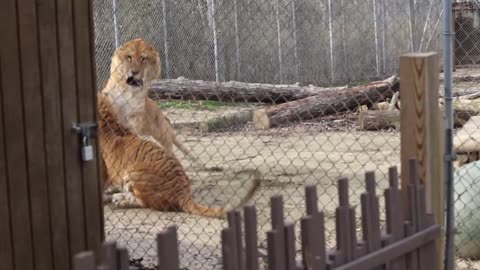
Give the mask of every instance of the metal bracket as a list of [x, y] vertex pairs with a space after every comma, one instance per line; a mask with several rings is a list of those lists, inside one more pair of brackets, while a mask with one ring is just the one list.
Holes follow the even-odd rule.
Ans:
[[457, 156], [458, 157], [455, 151], [454, 151], [450, 154], [452, 155], [445, 155], [445, 160], [448, 161], [452, 161], [452, 162], [457, 160]]
[[73, 123], [72, 126], [72, 130], [76, 132], [78, 134], [82, 136], [82, 138], [86, 138], [89, 139], [94, 136], [96, 136], [96, 131], [98, 126], [97, 123], [93, 122], [86, 122], [82, 123]]

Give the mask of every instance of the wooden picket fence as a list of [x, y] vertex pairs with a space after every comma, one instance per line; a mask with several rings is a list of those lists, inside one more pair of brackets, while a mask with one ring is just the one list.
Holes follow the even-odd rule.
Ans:
[[[404, 205], [402, 193], [399, 188], [397, 167], [389, 168], [389, 186], [384, 192], [386, 207], [386, 230], [380, 230], [379, 201], [375, 191], [376, 184], [373, 172], [366, 172], [366, 191], [361, 195], [362, 231], [363, 239], [358, 240], [356, 236], [355, 211], [349, 204], [348, 181], [345, 177], [338, 180], [339, 205], [336, 209], [336, 248], [326, 250], [325, 238], [324, 213], [318, 210], [316, 186], [306, 186], [306, 216], [300, 219], [301, 237], [301, 260], [296, 260], [295, 236], [294, 223], [284, 221], [282, 196], [278, 195], [271, 197], [271, 219], [272, 229], [267, 232], [267, 261], [268, 269], [275, 270], [317, 269], [322, 270], [359, 270], [372, 269], [415, 270], [438, 269], [438, 255], [435, 242], [441, 235], [441, 227], [434, 223], [434, 216], [426, 212], [425, 187], [419, 183], [418, 172], [418, 161], [412, 158], [409, 163], [410, 172], [407, 193], [408, 203]], [[240, 211], [234, 210], [228, 213], [228, 227], [221, 231], [223, 270], [259, 270], [259, 253], [257, 243], [257, 230], [256, 207], [251, 205], [244, 207], [244, 226], [242, 231]], [[129, 270], [128, 251], [123, 248], [117, 248], [114, 242], [104, 243], [100, 264], [96, 265], [94, 253], [90, 251], [77, 254], [74, 259], [75, 270]], [[179, 270], [177, 233], [175, 225], [158, 234], [158, 270]], [[409, 218], [404, 218], [404, 206], [409, 208]]]

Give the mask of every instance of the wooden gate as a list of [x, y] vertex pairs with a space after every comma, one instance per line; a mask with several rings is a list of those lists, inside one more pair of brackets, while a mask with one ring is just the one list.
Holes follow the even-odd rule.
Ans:
[[[0, 269], [16, 270], [71, 269], [71, 256], [84, 249], [97, 249], [103, 239], [103, 216], [101, 204], [98, 159], [83, 162], [80, 155], [80, 136], [72, 131], [72, 123], [96, 122], [93, 35], [93, 22], [91, 14], [91, 1], [79, 0], [2, 0], [0, 11], [1, 44], [0, 49], [0, 236]], [[97, 142], [93, 139], [94, 157], [98, 154]]]

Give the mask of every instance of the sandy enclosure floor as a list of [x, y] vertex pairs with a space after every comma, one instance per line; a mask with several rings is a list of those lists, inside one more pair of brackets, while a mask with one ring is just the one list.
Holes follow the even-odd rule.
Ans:
[[[202, 133], [197, 129], [199, 122], [222, 115], [252, 108], [253, 107], [240, 106], [213, 111], [166, 109], [166, 113], [176, 128], [179, 140], [208, 166], [218, 166], [224, 168], [223, 172], [198, 171], [180, 151], [176, 151], [191, 179], [194, 199], [198, 202], [213, 206], [222, 206], [228, 203], [236, 203], [252, 182], [251, 176], [247, 174], [233, 175], [234, 172], [256, 168], [262, 172], [262, 186], [251, 202], [255, 203], [257, 211], [260, 250], [266, 250], [266, 232], [271, 228], [269, 201], [271, 196], [278, 194], [283, 196], [286, 221], [298, 221], [305, 214], [304, 186], [308, 184], [316, 184], [320, 208], [324, 208], [326, 221], [326, 237], [329, 248], [335, 245], [334, 214], [338, 199], [336, 185], [337, 177], [347, 177], [350, 181], [350, 204], [356, 208], [357, 220], [360, 215], [359, 198], [364, 189], [363, 180], [366, 171], [375, 170], [383, 219], [383, 189], [388, 186], [387, 174], [389, 166], [400, 166], [400, 138], [397, 131], [377, 132], [357, 131], [355, 115], [329, 117], [267, 130], [256, 130], [249, 124], [240, 128], [219, 132]], [[157, 264], [155, 238], [157, 233], [174, 223], [178, 229], [180, 264], [187, 269], [221, 269], [221, 256], [220, 233], [221, 229], [227, 227], [226, 221], [195, 216], [183, 213], [172, 213], [158, 212], [147, 209], [116, 209], [109, 205], [104, 207], [106, 240], [116, 240], [118, 244], [127, 247], [133, 259], [143, 258], [142, 265], [149, 267]], [[457, 269], [480, 269], [480, 263], [458, 259]], [[463, 83], [460, 91], [474, 87], [468, 83]], [[296, 235], [299, 236], [299, 222], [296, 222]], [[356, 230], [360, 231], [360, 223], [358, 219]], [[297, 238], [297, 251], [300, 246]]]
[[[237, 203], [252, 182], [252, 176], [244, 172], [234, 177], [233, 173], [255, 168], [261, 170], [263, 180], [260, 188], [251, 202], [256, 205], [259, 228], [259, 239], [261, 248], [266, 248], [265, 232], [271, 228], [269, 201], [271, 196], [278, 194], [283, 195], [285, 216], [290, 221], [299, 220], [305, 212], [304, 193], [304, 184], [317, 184], [319, 207], [324, 208], [327, 222], [327, 241], [330, 248], [334, 243], [334, 213], [337, 201], [336, 179], [341, 176], [350, 178], [351, 203], [354, 207], [359, 205], [359, 196], [364, 189], [363, 178], [366, 171], [375, 170], [379, 188], [385, 188], [388, 183], [386, 177], [389, 166], [399, 165], [399, 134], [395, 132], [359, 132], [351, 128], [354, 123], [348, 118], [331, 119], [324, 123], [314, 121], [291, 126], [266, 130], [255, 130], [249, 125], [237, 130], [213, 133], [202, 133], [193, 128], [192, 123], [223, 114], [220, 112], [191, 112], [169, 109], [167, 113], [173, 123], [179, 125], [178, 136], [179, 140], [208, 166], [218, 166], [224, 168], [223, 172], [198, 171], [180, 151], [176, 151], [191, 178], [194, 198], [198, 202], [213, 206], [221, 206], [227, 203]], [[182, 213], [165, 213], [144, 209], [116, 209], [109, 205], [105, 207], [105, 224], [107, 239], [114, 240], [128, 248], [132, 258], [143, 258], [143, 264], [147, 266], [156, 264], [156, 253], [155, 234], [172, 224], [177, 224], [182, 267], [190, 269], [219, 269], [221, 262], [220, 230], [228, 225], [226, 221], [200, 217]], [[348, 129], [345, 131], [330, 131], [341, 129]], [[299, 223], [296, 227], [299, 236]], [[355, 207], [359, 216], [359, 207]]]

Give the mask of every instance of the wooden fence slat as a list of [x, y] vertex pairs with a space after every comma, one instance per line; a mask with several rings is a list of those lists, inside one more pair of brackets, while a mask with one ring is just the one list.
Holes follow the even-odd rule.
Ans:
[[112, 269], [117, 270], [118, 268], [118, 263], [117, 250], [116, 243], [114, 242], [104, 242], [102, 245], [102, 263]]
[[246, 269], [251, 270], [258, 270], [258, 256], [257, 241], [258, 243], [257, 234], [257, 223], [256, 210], [255, 206], [251, 205], [244, 206], [245, 232], [245, 237], [246, 259]]
[[386, 261], [388, 261], [410, 252], [420, 246], [424, 245], [429, 242], [433, 241], [441, 235], [441, 229], [439, 225], [434, 225], [423, 231], [412, 235], [394, 243], [384, 248], [371, 253], [359, 258], [354, 261], [338, 267], [334, 270], [347, 270], [370, 269], [382, 265]]
[[307, 215], [313, 215], [313, 213], [317, 213], [318, 211], [318, 207], [317, 203], [318, 201], [317, 197], [316, 186], [314, 185], [308, 185], [305, 187], [306, 203], [306, 209]]
[[[324, 213], [318, 211], [318, 199], [315, 185], [307, 185], [305, 188], [306, 205], [307, 219], [302, 226], [302, 240], [307, 244], [307, 251], [311, 252], [309, 265], [312, 265], [313, 269], [326, 269], [326, 261], [327, 263], [326, 254], [325, 238], [324, 223]], [[305, 230], [306, 234], [303, 233], [303, 230]], [[311, 221], [307, 220], [311, 218]]]
[[278, 229], [283, 227], [284, 223], [283, 203], [283, 199], [281, 195], [275, 195], [271, 197], [271, 215], [272, 229]]
[[159, 268], [165, 270], [179, 270], [179, 258], [177, 238], [177, 230], [175, 225], [172, 225], [162, 232], [158, 233], [157, 237], [158, 263]]
[[[286, 255], [285, 236], [283, 232], [284, 228], [284, 218], [283, 201], [283, 197], [280, 195], [275, 195], [271, 197], [271, 218], [272, 228], [279, 236], [275, 238], [275, 242], [278, 246], [278, 250], [279, 248], [283, 254], [279, 259], [282, 259], [282, 265], [285, 265], [287, 263], [286, 259]], [[277, 250], [277, 247], [274, 248]]]
[[231, 230], [231, 237], [229, 240], [229, 245], [231, 249], [231, 255], [233, 260], [232, 265], [232, 270], [243, 270], [240, 268], [241, 264], [240, 262], [242, 257], [238, 255], [241, 254], [242, 250], [241, 238], [240, 217], [237, 218], [238, 211], [232, 210], [227, 213], [228, 223]]
[[[419, 231], [419, 216], [417, 196], [418, 170], [418, 165], [416, 160], [413, 158], [409, 160], [409, 183], [407, 186], [407, 193], [409, 213], [408, 226], [405, 234], [409, 236], [414, 234]], [[414, 270], [418, 269], [419, 265], [419, 257], [418, 250], [416, 250], [407, 255], [407, 268]]]
[[72, 0], [66, 1], [57, 1], [57, 7], [58, 51], [61, 56], [59, 59], [60, 97], [63, 126], [62, 134], [64, 147], [64, 151], [63, 155], [64, 163], [65, 187], [68, 215], [68, 222], [70, 243], [70, 249], [73, 254], [86, 249], [86, 225], [83, 192], [82, 172], [80, 166], [81, 162], [79, 140], [79, 136], [72, 133], [70, 128], [73, 122], [78, 122], [77, 96], [78, 92], [77, 84], [75, 60], [75, 43], [73, 25], [73, 13]]
[[322, 212], [324, 211], [318, 212], [313, 215], [313, 222], [312, 222], [315, 233], [316, 238], [315, 239], [314, 245], [317, 246], [314, 250], [319, 250], [315, 254], [315, 260], [319, 266], [318, 270], [319, 269], [322, 270], [327, 269], [326, 266], [327, 261], [326, 254], [325, 228], [324, 217], [324, 212]]
[[358, 240], [357, 245], [355, 251], [356, 257], [360, 257], [365, 255], [366, 253], [367, 255], [367, 248], [366, 243], [362, 240]]
[[[419, 269], [439, 269], [438, 263], [437, 259], [431, 260], [437, 256], [437, 247], [436, 242], [432, 242], [419, 248]], [[419, 214], [419, 226], [420, 230], [423, 230], [434, 224], [435, 222], [433, 215], [427, 215], [426, 202], [427, 202], [425, 185], [421, 185], [417, 190], [417, 196], [418, 208], [417, 210]], [[416, 182], [419, 183], [419, 181]]]
[[340, 178], [338, 181], [339, 205], [336, 209], [336, 226], [337, 250], [338, 252], [335, 257], [335, 266], [340, 265], [350, 261], [355, 258], [356, 245], [356, 238], [355, 223], [354, 210], [349, 206], [348, 195], [348, 179], [344, 178]]
[[420, 220], [421, 216], [420, 212], [418, 208], [420, 203], [418, 200], [417, 191], [419, 187], [418, 161], [414, 158], [409, 160], [409, 182], [407, 190], [408, 194], [409, 202], [408, 200], [409, 208], [409, 220], [412, 224], [414, 226], [415, 232], [418, 232], [421, 228]]
[[316, 231], [315, 235], [316, 235], [315, 243], [314, 245], [319, 247], [314, 249], [319, 251], [317, 252], [319, 253], [315, 253], [317, 264], [319, 265], [319, 269], [322, 270], [326, 269], [327, 258], [326, 257], [326, 248], [325, 233], [324, 212], [322, 211], [313, 215], [313, 227]]
[[289, 223], [284, 225], [284, 231], [286, 258], [286, 270], [296, 270], [295, 249], [295, 223]]
[[426, 200], [425, 191], [425, 187], [422, 185], [417, 188], [417, 190], [416, 199], [418, 203], [417, 207], [418, 217], [418, 230], [421, 230], [427, 227], [428, 227], [426, 217], [427, 213], [426, 212], [426, 203], [425, 198]]
[[[426, 257], [432, 254], [429, 254], [429, 250], [432, 244], [435, 245], [435, 242], [432, 242], [418, 249], [418, 257], [419, 269], [426, 269], [432, 267], [431, 269], [437, 269], [432, 266], [436, 266], [437, 260], [432, 260], [433, 257]], [[423, 186], [419, 186], [417, 190], [417, 194], [416, 195], [418, 204], [418, 208], [417, 210], [419, 214], [418, 225], [418, 231], [420, 231], [427, 227], [425, 225], [426, 223], [425, 218], [426, 212], [425, 195], [425, 191]]]
[[267, 232], [267, 238], [268, 260], [268, 269], [273, 270], [286, 270], [285, 257], [285, 251], [283, 237], [284, 239], [283, 230], [279, 231], [275, 229]]
[[92, 251], [84, 251], [74, 255], [73, 262], [73, 270], [94, 270], [96, 269], [94, 252]]
[[8, 182], [10, 205], [11, 222], [12, 250], [14, 258], [14, 265], [15, 269], [33, 269], [33, 244], [28, 193], [27, 165], [26, 164], [24, 119], [22, 93], [18, 90], [22, 89], [21, 82], [19, 49], [18, 24], [16, 1], [12, 0], [2, 1], [2, 7], [0, 10], [0, 28], [2, 31], [2, 40], [9, 40], [3, 44], [0, 49], [1, 60], [0, 67], [3, 76], [2, 85], [3, 116], [4, 132], [5, 154], [7, 169], [6, 168]]
[[[5, 140], [4, 135], [6, 131], [3, 125], [3, 116], [0, 116], [0, 221], [0, 233], [3, 237], [3, 239], [0, 243], [0, 262], [2, 262], [5, 269], [13, 269], [13, 261], [12, 232], [10, 216], [11, 214], [9, 206], [9, 198], [7, 180], [7, 161], [5, 155]], [[3, 90], [1, 63], [1, 58], [0, 61], [0, 115], [4, 115], [2, 94]]]
[[[326, 255], [325, 248], [324, 232], [323, 213], [317, 213], [313, 215], [308, 215], [302, 218], [301, 219], [301, 233], [302, 255], [302, 260], [304, 269], [321, 270], [326, 269]], [[316, 238], [317, 235], [320, 238]], [[315, 230], [318, 228], [318, 231]]]
[[311, 244], [312, 244], [311, 230], [312, 224], [312, 216], [308, 215], [303, 217], [302, 217], [300, 221], [301, 229], [301, 234], [302, 258], [303, 268], [306, 269], [316, 269], [314, 266], [314, 258], [312, 248], [313, 248]]
[[243, 244], [242, 229], [241, 222], [241, 218], [240, 211], [236, 210], [234, 211], [235, 227], [235, 239], [237, 247], [237, 253], [238, 269], [241, 270], [246, 270], [245, 267], [245, 258]]
[[339, 202], [339, 206], [342, 207], [348, 207], [349, 205], [349, 200], [348, 179], [346, 178], [342, 178], [338, 179], [337, 189], [338, 189]]
[[129, 270], [129, 259], [128, 250], [125, 248], [118, 248], [117, 252], [118, 264], [118, 269], [121, 270]]
[[[399, 189], [398, 176], [398, 172], [397, 167], [390, 167], [388, 172], [389, 178], [389, 187], [384, 191], [386, 212], [386, 230], [390, 237], [386, 244], [391, 244], [403, 238], [405, 233], [404, 231], [403, 202], [403, 197], [402, 193]], [[402, 256], [391, 261], [389, 266], [391, 270], [406, 270], [405, 259], [406, 257]]]
[[233, 247], [236, 245], [233, 242], [234, 233], [232, 228], [224, 228], [226, 229], [222, 229], [221, 234], [222, 250], [223, 270], [232, 270], [236, 269], [235, 266], [235, 259]]
[[[366, 172], [366, 192], [361, 195], [362, 223], [363, 238], [365, 242], [366, 246], [366, 253], [370, 253], [381, 248], [381, 234], [380, 230], [379, 209], [379, 203], [375, 193], [375, 176], [373, 172]], [[376, 269], [382, 269], [381, 267]]]
[[[78, 121], [83, 122], [96, 121], [96, 90], [94, 61], [93, 36], [93, 23], [91, 1], [76, 0], [72, 0], [73, 6], [74, 32], [76, 63], [75, 69], [76, 73], [78, 92]], [[89, 199], [84, 201], [84, 206], [86, 222], [87, 240], [87, 249], [96, 249], [100, 246], [100, 242], [103, 234], [103, 208], [100, 178], [99, 172], [98, 163], [93, 161], [83, 163], [82, 172], [83, 196]], [[98, 143], [95, 139], [91, 143], [95, 148], [95, 156], [99, 158]]]
[[[413, 250], [409, 253], [405, 255], [405, 257], [406, 269], [411, 270], [417, 270], [418, 268], [418, 256], [417, 249], [416, 249], [414, 250]], [[409, 223], [410, 222], [405, 222], [405, 236], [412, 236], [416, 233], [415, 231], [415, 227], [414, 225]], [[396, 243], [402, 241], [404, 240], [401, 240]]]

